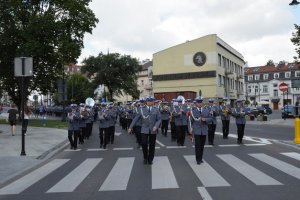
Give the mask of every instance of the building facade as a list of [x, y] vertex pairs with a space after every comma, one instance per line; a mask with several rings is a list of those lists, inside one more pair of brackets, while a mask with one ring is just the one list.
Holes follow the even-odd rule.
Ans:
[[[247, 100], [249, 100], [252, 105], [259, 104], [269, 104], [269, 106], [276, 110], [281, 108], [284, 104], [295, 104], [300, 101], [300, 90], [299, 86], [300, 74], [300, 64], [295, 64], [291, 63], [275, 66], [269, 66], [249, 67], [245, 68], [245, 95]], [[288, 85], [288, 91], [283, 93], [280, 89], [280, 84], [285, 83]]]
[[221, 100], [223, 97], [227, 97], [234, 101], [235, 99], [244, 97], [244, 72], [243, 68], [245, 64], [243, 56], [236, 50], [221, 39], [216, 34], [212, 34], [171, 47], [153, 54], [153, 91], [156, 98], [170, 100], [182, 94], [186, 98], [193, 98], [199, 95], [203, 96], [206, 98], [213, 98]]

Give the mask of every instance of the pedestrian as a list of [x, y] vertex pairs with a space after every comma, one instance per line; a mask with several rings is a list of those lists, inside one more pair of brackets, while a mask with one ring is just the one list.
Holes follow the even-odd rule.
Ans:
[[209, 106], [208, 104], [207, 108], [212, 119], [209, 123], [208, 121], [208, 141], [209, 145], [214, 145], [214, 140], [215, 132], [217, 124], [217, 120], [216, 117], [219, 116], [219, 111], [218, 107], [214, 105], [214, 99], [210, 99], [208, 100]]
[[196, 161], [199, 166], [203, 162], [202, 158], [203, 158], [204, 147], [206, 140], [206, 136], [208, 133], [208, 125], [212, 120], [212, 118], [209, 112], [209, 110], [204, 107], [203, 99], [204, 98], [200, 96], [195, 99], [195, 106], [193, 107], [192, 108], [190, 112], [189, 121], [188, 125], [189, 133], [195, 143], [195, 151]]
[[22, 129], [24, 133], [25, 136], [27, 133], [27, 129], [30, 117], [32, 113], [31, 109], [27, 106], [25, 106], [24, 109], [24, 120], [23, 118], [24, 122], [24, 127], [22, 127]]
[[143, 163], [146, 164], [152, 165], [153, 163], [154, 156], [155, 152], [155, 147], [157, 132], [157, 130], [161, 123], [161, 116], [158, 108], [153, 106], [155, 98], [152, 96], [147, 96], [146, 99], [146, 106], [142, 106], [140, 113], [137, 114], [130, 125], [128, 132], [130, 133], [132, 132], [132, 128], [139, 119], [143, 120], [142, 121], [141, 128], [142, 137], [142, 141], [143, 159], [144, 157]]
[[223, 102], [220, 106], [220, 112], [222, 123], [222, 129], [223, 135], [223, 139], [228, 139], [229, 132], [230, 118], [232, 113], [231, 108], [231, 106], [227, 103], [228, 99], [229, 98], [225, 97], [223, 98]]
[[237, 99], [236, 103], [236, 107], [233, 110], [233, 115], [235, 118], [236, 119], [237, 133], [238, 136], [237, 141], [238, 144], [242, 144], [242, 140], [243, 140], [245, 126], [246, 122], [245, 115], [245, 109], [242, 102], [244, 100], [240, 99]]
[[68, 112], [67, 118], [68, 126], [68, 137], [70, 144], [70, 148], [75, 150], [77, 149], [77, 145], [78, 135], [80, 130], [79, 123], [80, 117], [80, 113], [77, 107], [77, 104], [71, 104], [71, 110], [72, 111]]
[[18, 110], [17, 111], [16, 106], [13, 102], [11, 105], [11, 108], [6, 112], [8, 113], [7, 122], [10, 124], [11, 128], [11, 133], [13, 137], [15, 134], [16, 126], [17, 122], [17, 118]]

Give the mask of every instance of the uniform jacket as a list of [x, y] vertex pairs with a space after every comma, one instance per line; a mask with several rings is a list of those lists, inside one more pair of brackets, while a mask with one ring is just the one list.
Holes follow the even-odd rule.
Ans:
[[[134, 119], [138, 114], [141, 114], [141, 108], [143, 107], [138, 106], [140, 107], [135, 107], [133, 111], [134, 115]], [[138, 121], [137, 119], [137, 123], [136, 121], [135, 126], [141, 126], [142, 124], [142, 120], [140, 117]]]
[[[188, 119], [187, 115], [186, 115], [188, 111], [186, 106], [182, 105], [180, 106], [174, 106], [173, 114], [175, 123], [175, 126], [179, 126], [188, 125]], [[184, 110], [182, 112], [182, 114], [179, 114], [180, 110]]]
[[236, 120], [236, 124], [246, 124], [245, 113], [245, 109], [242, 105], [242, 107], [235, 107], [233, 110], [233, 116], [234, 116]]
[[[207, 135], [208, 133], [208, 122], [209, 124], [212, 120], [212, 118], [210, 114], [209, 113], [208, 109], [206, 109], [203, 107], [200, 108], [196, 107], [192, 107], [191, 112], [189, 119], [188, 128], [190, 133], [191, 127], [192, 129], [192, 134], [195, 135]], [[206, 121], [202, 121], [201, 118], [205, 118]]]
[[224, 104], [220, 105], [219, 115], [220, 114], [221, 116], [221, 120], [230, 120], [230, 117], [232, 112], [231, 107], [230, 105], [225, 105]]
[[210, 115], [212, 119], [209, 123], [208, 121], [208, 124], [217, 124], [217, 120], [216, 117], [219, 116], [219, 109], [218, 107], [213, 105], [214, 106], [208, 106], [206, 107], [209, 112]]
[[160, 111], [161, 115], [161, 119], [164, 120], [169, 120], [170, 115], [170, 111], [169, 110], [165, 110], [163, 107]]
[[109, 126], [109, 118], [108, 113], [106, 107], [105, 109], [101, 108], [98, 112], [99, 128], [108, 128]]
[[148, 106], [144, 106], [142, 107], [141, 107], [140, 111], [135, 117], [132, 122], [130, 126], [130, 130], [135, 125], [137, 121], [141, 119], [141, 133], [146, 134], [155, 134], [158, 132], [153, 132], [153, 128], [155, 127], [157, 128], [160, 126], [161, 122], [161, 116], [158, 108], [157, 108], [153, 106], [152, 107], [151, 111], [149, 113], [149, 108]]
[[80, 114], [79, 111], [74, 111], [76, 112], [72, 111], [74, 112], [70, 111], [72, 112], [68, 112], [67, 118], [68, 126], [68, 130], [73, 131], [78, 131], [80, 129], [79, 122], [80, 118]]
[[111, 109], [108, 109], [107, 114], [108, 127], [115, 126], [116, 121], [117, 113], [113, 108], [109, 108]]

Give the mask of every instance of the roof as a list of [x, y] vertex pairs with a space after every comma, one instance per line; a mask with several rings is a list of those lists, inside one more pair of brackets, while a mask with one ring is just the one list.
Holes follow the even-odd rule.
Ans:
[[245, 67], [244, 70], [246, 75], [255, 74], [267, 73], [276, 72], [289, 71], [300, 70], [300, 63], [294, 64], [295, 63], [290, 63], [286, 65], [270, 66], [263, 66], [249, 67]]
[[151, 61], [149, 61], [145, 63], [142, 65], [142, 72], [144, 70], [148, 70], [149, 67], [153, 66], [153, 62]]

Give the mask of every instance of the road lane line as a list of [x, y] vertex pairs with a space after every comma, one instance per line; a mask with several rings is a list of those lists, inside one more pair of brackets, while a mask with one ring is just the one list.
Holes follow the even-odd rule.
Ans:
[[87, 159], [83, 162], [66, 176], [55, 185], [46, 192], [46, 193], [50, 193], [69, 192], [73, 192], [76, 188], [90, 173], [100, 162], [103, 159], [101, 158], [90, 158], [88, 159]]
[[127, 147], [129, 148], [114, 148], [112, 149], [116, 151], [129, 150], [133, 150], [135, 148], [131, 147]]
[[205, 187], [198, 187], [198, 189], [197, 187], [198, 191], [200, 194], [203, 200], [213, 200], [209, 193], [208, 192]]
[[66, 149], [63, 151], [70, 152], [81, 151], [81, 149], [75, 149], [77, 150], [70, 149]]
[[184, 157], [198, 178], [202, 183], [204, 187], [219, 187], [230, 186], [230, 184], [214, 169], [206, 162], [204, 162], [199, 165], [197, 165], [194, 155], [190, 155], [188, 156], [184, 156]]
[[267, 155], [262, 153], [259, 153], [255, 154], [251, 154], [249, 155], [273, 167], [285, 173], [298, 179], [300, 179], [300, 168], [299, 168], [287, 163], [280, 160]]
[[109, 191], [122, 190], [126, 190], [130, 176], [133, 167], [134, 159], [136, 158], [132, 157], [129, 157], [125, 158], [118, 158], [118, 159], [111, 171], [100, 188], [99, 191]]
[[166, 146], [167, 149], [179, 149], [186, 148], [186, 146]]
[[220, 147], [235, 147], [240, 146], [242, 145], [236, 144], [227, 144], [225, 145], [217, 145]]
[[68, 159], [56, 159], [35, 170], [21, 178], [8, 185], [7, 186], [0, 189], [0, 195], [14, 194], [18, 194], [22, 192], [45, 177], [49, 174], [63, 165], [70, 160]]
[[230, 166], [236, 170], [252, 182], [257, 185], [281, 185], [283, 184], [279, 182], [266, 174], [262, 172], [250, 165], [236, 157], [230, 154], [223, 154], [221, 155], [217, 155], [217, 156]]
[[152, 189], [160, 189], [175, 188], [179, 188], [178, 184], [175, 177], [174, 173], [168, 158], [167, 156], [157, 156], [159, 157], [155, 157], [152, 167], [151, 166], [152, 172]]
[[160, 146], [165, 147], [165, 145], [159, 141], [157, 140], [156, 139], [156, 144], [157, 142]]
[[289, 157], [300, 161], [300, 154], [295, 152], [289, 152], [287, 153], [281, 153], [281, 154]]

